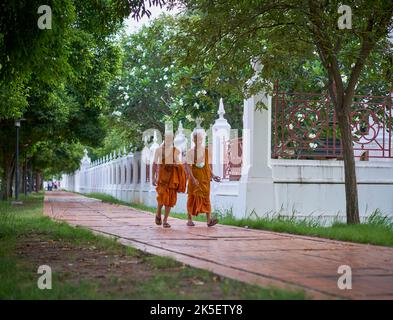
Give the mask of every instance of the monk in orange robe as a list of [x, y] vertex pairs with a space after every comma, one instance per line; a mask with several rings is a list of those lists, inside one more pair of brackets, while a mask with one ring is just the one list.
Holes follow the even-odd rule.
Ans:
[[[153, 185], [156, 186], [157, 196], [157, 213], [155, 219], [156, 224], [159, 225], [163, 224], [163, 228], [169, 228], [171, 227], [167, 220], [169, 216], [171, 208], [174, 207], [177, 201], [177, 192], [185, 192], [186, 188], [186, 177], [184, 169], [179, 157], [180, 152], [173, 144], [173, 136], [166, 134], [165, 140], [162, 146], [156, 150], [155, 157], [153, 164]], [[163, 223], [161, 217], [162, 207], [165, 206], [165, 213]]]
[[220, 177], [213, 174], [208, 149], [203, 147], [204, 134], [196, 132], [193, 136], [195, 147], [187, 151], [185, 167], [188, 177], [188, 186], [187, 191], [188, 195], [187, 204], [188, 219], [187, 226], [195, 226], [192, 220], [192, 216], [196, 216], [200, 213], [206, 213], [207, 217], [207, 224], [209, 227], [218, 223], [218, 219], [211, 219], [210, 187], [210, 183], [211, 179], [217, 182], [221, 181]]

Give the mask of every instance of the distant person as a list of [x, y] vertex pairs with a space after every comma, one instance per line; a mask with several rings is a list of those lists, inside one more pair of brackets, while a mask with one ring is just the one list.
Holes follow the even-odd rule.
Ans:
[[53, 182], [54, 181], [50, 180], [48, 182], [48, 191], [52, 191], [53, 186]]

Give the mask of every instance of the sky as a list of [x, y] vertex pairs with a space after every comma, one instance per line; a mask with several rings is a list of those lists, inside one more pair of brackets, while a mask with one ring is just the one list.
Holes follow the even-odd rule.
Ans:
[[157, 18], [160, 14], [164, 13], [171, 14], [175, 14], [179, 12], [179, 9], [175, 8], [173, 10], [169, 11], [165, 8], [161, 8], [158, 6], [153, 6], [148, 8], [152, 13], [149, 19], [147, 16], [141, 17], [143, 18], [138, 21], [137, 21], [131, 17], [129, 17], [126, 21], [126, 33], [129, 34], [137, 32], [143, 25], [147, 24], [151, 20]]

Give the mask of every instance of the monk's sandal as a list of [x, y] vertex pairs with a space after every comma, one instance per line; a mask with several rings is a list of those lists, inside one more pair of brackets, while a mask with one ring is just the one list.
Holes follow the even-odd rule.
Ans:
[[206, 225], [209, 227], [211, 227], [217, 224], [218, 223], [218, 219], [211, 219], [211, 221]]

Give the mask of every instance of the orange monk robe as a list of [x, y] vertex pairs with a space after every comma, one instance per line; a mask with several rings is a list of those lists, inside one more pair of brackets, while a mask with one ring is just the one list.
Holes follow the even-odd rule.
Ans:
[[[205, 148], [205, 155], [200, 157], [195, 154], [195, 150], [191, 149], [187, 154], [187, 161], [191, 168], [192, 173], [196, 180], [198, 180], [199, 184], [198, 186], [194, 185], [189, 178], [187, 192], [188, 193], [187, 206], [188, 213], [196, 216], [200, 213], [211, 213], [210, 192], [210, 186], [211, 174], [208, 148]], [[204, 166], [201, 168], [196, 165], [198, 163], [204, 163]]]
[[172, 154], [173, 158], [169, 157], [163, 156], [163, 147], [160, 147], [157, 151], [155, 160], [158, 165], [158, 175], [156, 191], [157, 191], [157, 201], [158, 205], [161, 205], [171, 207], [175, 206], [177, 199], [177, 192], [185, 192], [186, 188], [186, 178], [185, 171], [183, 166], [179, 160], [179, 155], [180, 153], [178, 149], [172, 148], [173, 152]]

